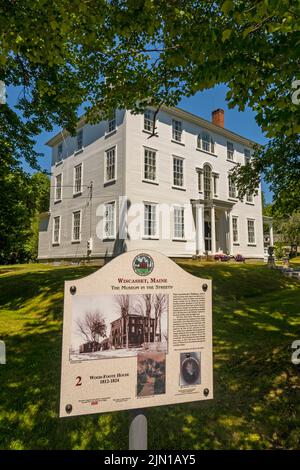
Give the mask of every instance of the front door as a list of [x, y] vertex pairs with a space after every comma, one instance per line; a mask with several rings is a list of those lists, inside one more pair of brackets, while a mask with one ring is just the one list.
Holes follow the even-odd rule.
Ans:
[[205, 239], [205, 251], [210, 252], [211, 250], [211, 222], [207, 221], [206, 220], [204, 225]]

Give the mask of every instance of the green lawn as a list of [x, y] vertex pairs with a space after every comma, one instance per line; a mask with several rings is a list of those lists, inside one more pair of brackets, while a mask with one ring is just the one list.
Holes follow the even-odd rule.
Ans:
[[[260, 264], [201, 263], [192, 261], [178, 261], [182, 267], [196, 276], [213, 278], [214, 369], [215, 397], [213, 401], [149, 409], [149, 449], [251, 449], [282, 448], [295, 449], [300, 447], [300, 367], [291, 363], [291, 344], [294, 339], [300, 339], [300, 318], [299, 311], [300, 283]], [[0, 267], [0, 339], [5, 340], [7, 347], [7, 365], [0, 365], [1, 382], [0, 395], [0, 449], [126, 449], [128, 445], [128, 429], [129, 413], [121, 412], [110, 414], [58, 419], [60, 376], [63, 292], [63, 281], [85, 276], [95, 269], [90, 267], [52, 267], [40, 265], [25, 265], [10, 267]]]
[[291, 267], [293, 267], [297, 269], [299, 269], [300, 267], [300, 256], [298, 256], [296, 257], [291, 259], [290, 262]]

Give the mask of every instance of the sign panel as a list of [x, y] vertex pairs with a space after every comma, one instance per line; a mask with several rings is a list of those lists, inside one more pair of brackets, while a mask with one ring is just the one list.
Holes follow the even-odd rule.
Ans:
[[185, 271], [167, 257], [157, 252], [130, 251], [117, 257], [96, 272], [82, 279], [65, 282], [61, 393], [60, 410], [61, 417], [139, 408], [196, 401], [213, 398], [211, 281], [193, 276]]

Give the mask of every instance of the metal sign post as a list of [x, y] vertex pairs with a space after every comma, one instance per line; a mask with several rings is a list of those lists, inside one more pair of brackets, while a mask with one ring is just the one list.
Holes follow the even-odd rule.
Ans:
[[147, 419], [145, 413], [143, 409], [139, 409], [131, 411], [130, 416], [131, 421], [129, 429], [129, 450], [147, 450]]
[[1, 340], [0, 341], [0, 364], [6, 364], [6, 349], [5, 342]]

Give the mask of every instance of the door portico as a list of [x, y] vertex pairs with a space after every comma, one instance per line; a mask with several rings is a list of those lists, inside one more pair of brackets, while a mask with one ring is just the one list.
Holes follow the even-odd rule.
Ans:
[[191, 201], [194, 210], [196, 255], [209, 254], [213, 254], [220, 252], [231, 254], [233, 253], [232, 220], [232, 216], [231, 212], [234, 204], [230, 202], [214, 199], [206, 201], [200, 199]]

